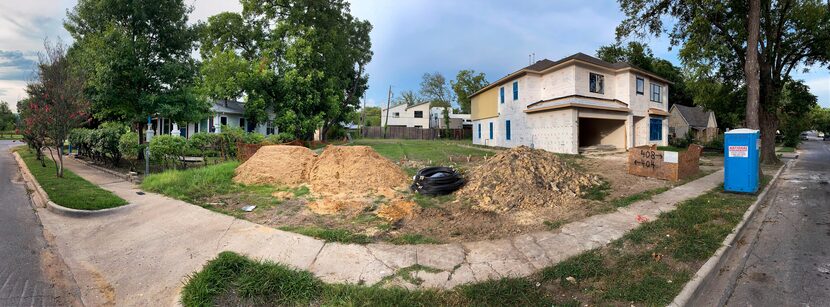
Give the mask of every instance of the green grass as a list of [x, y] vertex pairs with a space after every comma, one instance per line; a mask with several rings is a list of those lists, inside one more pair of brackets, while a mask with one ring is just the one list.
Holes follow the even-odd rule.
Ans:
[[[680, 203], [675, 211], [661, 214], [659, 219], [645, 223], [608, 245], [573, 257], [525, 278], [510, 278], [460, 286], [447, 291], [427, 290], [408, 290], [392, 287], [331, 284], [325, 284], [308, 272], [294, 270], [280, 264], [254, 261], [230, 252], [223, 252], [187, 281], [182, 293], [182, 301], [185, 306], [210, 306], [222, 303], [240, 305], [261, 304], [281, 305], [366, 306], [501, 306], [509, 305], [530, 306], [579, 306], [584, 305], [617, 306], [666, 305], [675, 297], [701, 264], [712, 255], [755, 199], [755, 195], [725, 193], [720, 189], [715, 189], [699, 197]], [[429, 268], [411, 267], [397, 271], [392, 277], [405, 275], [412, 280], [411, 272], [429, 270]], [[217, 301], [231, 296], [232, 301]]]
[[405, 158], [411, 160], [427, 162], [431, 161], [433, 165], [444, 165], [452, 163], [466, 162], [466, 157], [469, 156], [479, 157], [484, 156], [493, 156], [495, 153], [491, 151], [482, 149], [474, 148], [469, 141], [429, 140], [409, 140], [387, 139], [360, 139], [351, 144], [369, 146], [383, 156], [394, 161], [399, 161]]
[[684, 151], [687, 149], [678, 147], [674, 146], [657, 146], [657, 150], [666, 151], [678, 151], [676, 152]]
[[0, 140], [22, 140], [22, 135], [12, 134], [0, 134]]
[[649, 199], [654, 196], [662, 193], [672, 188], [673, 187], [668, 186], [666, 187], [661, 187], [649, 190], [623, 197], [613, 199], [610, 203], [613, 208], [625, 207], [636, 202], [643, 200]]
[[789, 147], [783, 146], [785, 147], [776, 147], [776, 152], [785, 153], [791, 153], [796, 151], [796, 148], [794, 147]]
[[[239, 217], [240, 213], [236, 211], [230, 211], [205, 203], [214, 196], [233, 195], [234, 199], [244, 204], [256, 205], [258, 210], [269, 208], [278, 205], [280, 201], [271, 196], [272, 193], [286, 189], [267, 185], [246, 185], [233, 183], [234, 170], [240, 163], [233, 161], [214, 165], [184, 170], [169, 170], [162, 173], [153, 174], [145, 178], [141, 185], [142, 189], [163, 194], [181, 200], [196, 204], [200, 204], [206, 208]], [[297, 196], [308, 194], [308, 188], [301, 187], [290, 190]]]
[[543, 225], [547, 227], [550, 230], [555, 230], [559, 228], [565, 224], [565, 221], [563, 220], [555, 221], [551, 221], [545, 220], [547, 221], [543, 221]]
[[611, 186], [609, 182], [602, 180], [602, 183], [598, 185], [590, 187], [585, 193], [582, 197], [586, 199], [595, 200], [604, 200], [611, 192]]
[[355, 234], [348, 230], [342, 229], [336, 229], [322, 228], [314, 226], [285, 226], [278, 229], [293, 232], [320, 239], [329, 242], [331, 242], [365, 244], [371, 243], [372, 239], [365, 235], [359, 234]]
[[438, 240], [433, 238], [432, 238], [419, 234], [403, 234], [393, 238], [387, 241], [393, 244], [400, 245], [423, 244], [438, 244], [443, 243]]
[[64, 167], [64, 177], [59, 179], [56, 175], [56, 167], [53, 161], [47, 155], [43, 156], [46, 160], [46, 167], [41, 166], [41, 162], [37, 160], [34, 153], [27, 149], [22, 149], [17, 151], [26, 164], [31, 173], [41, 186], [52, 202], [64, 207], [81, 210], [98, 210], [122, 206], [127, 204], [127, 201], [117, 196], [111, 192], [103, 189], [98, 186], [87, 181]]

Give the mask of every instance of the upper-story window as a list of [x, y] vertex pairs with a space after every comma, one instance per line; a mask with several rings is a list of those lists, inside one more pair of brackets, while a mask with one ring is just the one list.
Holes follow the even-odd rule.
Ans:
[[414, 111], [414, 117], [417, 118], [423, 118], [423, 111]]
[[400, 115], [400, 113], [398, 112], [394, 112], [393, 115], [393, 117], [398, 118]]
[[504, 87], [501, 87], [499, 93], [499, 101], [500, 103], [504, 103], [505, 99]]
[[644, 93], [644, 79], [639, 77], [637, 77], [636, 80], [636, 94], [641, 95], [645, 94]]
[[512, 85], [513, 87], [513, 101], [518, 100], [519, 91], [518, 82], [519, 81], [514, 81]]
[[599, 74], [591, 73], [590, 72], [589, 79], [589, 88], [590, 92], [602, 94], [604, 94], [604, 76]]
[[650, 100], [655, 102], [662, 103], [662, 86], [652, 83], [651, 86], [651, 91]]

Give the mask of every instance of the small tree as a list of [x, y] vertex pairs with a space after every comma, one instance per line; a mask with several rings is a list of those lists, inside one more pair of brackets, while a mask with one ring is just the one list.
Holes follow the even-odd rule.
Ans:
[[46, 52], [40, 55], [37, 71], [38, 81], [28, 84], [27, 89], [32, 105], [37, 106], [30, 118], [36, 120], [30, 124], [35, 126], [42, 125], [48, 144], [54, 147], [57, 152], [57, 159], [54, 158], [54, 154], [50, 151], [56, 164], [56, 173], [57, 177], [63, 177], [63, 146], [71, 130], [78, 127], [89, 119], [89, 105], [83, 96], [84, 80], [78, 71], [74, 70], [67, 57], [65, 45], [59, 42], [53, 45], [46, 42], [44, 45]]
[[23, 137], [23, 139], [31, 149], [35, 151], [36, 159], [40, 161], [42, 166], [46, 166], [43, 157], [42, 149], [46, 144], [46, 126], [44, 123], [49, 119], [45, 112], [41, 111], [43, 107], [42, 102], [29, 98], [18, 101], [18, 111], [20, 115], [20, 122], [18, 127], [18, 131]]

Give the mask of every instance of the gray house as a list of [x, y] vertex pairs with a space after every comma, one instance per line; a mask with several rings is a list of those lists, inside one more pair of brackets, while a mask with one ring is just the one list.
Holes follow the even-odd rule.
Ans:
[[669, 134], [671, 138], [681, 139], [686, 138], [689, 133], [693, 139], [703, 142], [709, 142], [718, 135], [718, 127], [714, 112], [706, 110], [700, 106], [690, 107], [676, 104], [671, 107], [669, 119]]
[[248, 132], [257, 132], [265, 135], [278, 134], [278, 130], [270, 121], [266, 123], [255, 123], [244, 117], [244, 103], [239, 101], [220, 100], [213, 103], [211, 107], [211, 115], [204, 119], [197, 122], [189, 123], [175, 123], [169, 119], [161, 117], [152, 118], [152, 128], [156, 135], [167, 134], [177, 134], [187, 138], [196, 133], [202, 132], [219, 133], [222, 126], [239, 127]]

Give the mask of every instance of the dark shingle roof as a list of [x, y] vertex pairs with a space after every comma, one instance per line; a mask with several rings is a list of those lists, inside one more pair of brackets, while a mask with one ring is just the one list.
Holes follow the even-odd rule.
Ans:
[[691, 107], [676, 104], [674, 105], [691, 127], [707, 127], [711, 112], [706, 110], [699, 106]]
[[244, 114], [244, 103], [239, 101], [229, 100], [218, 100], [213, 103], [213, 111], [217, 112], [237, 114]]

